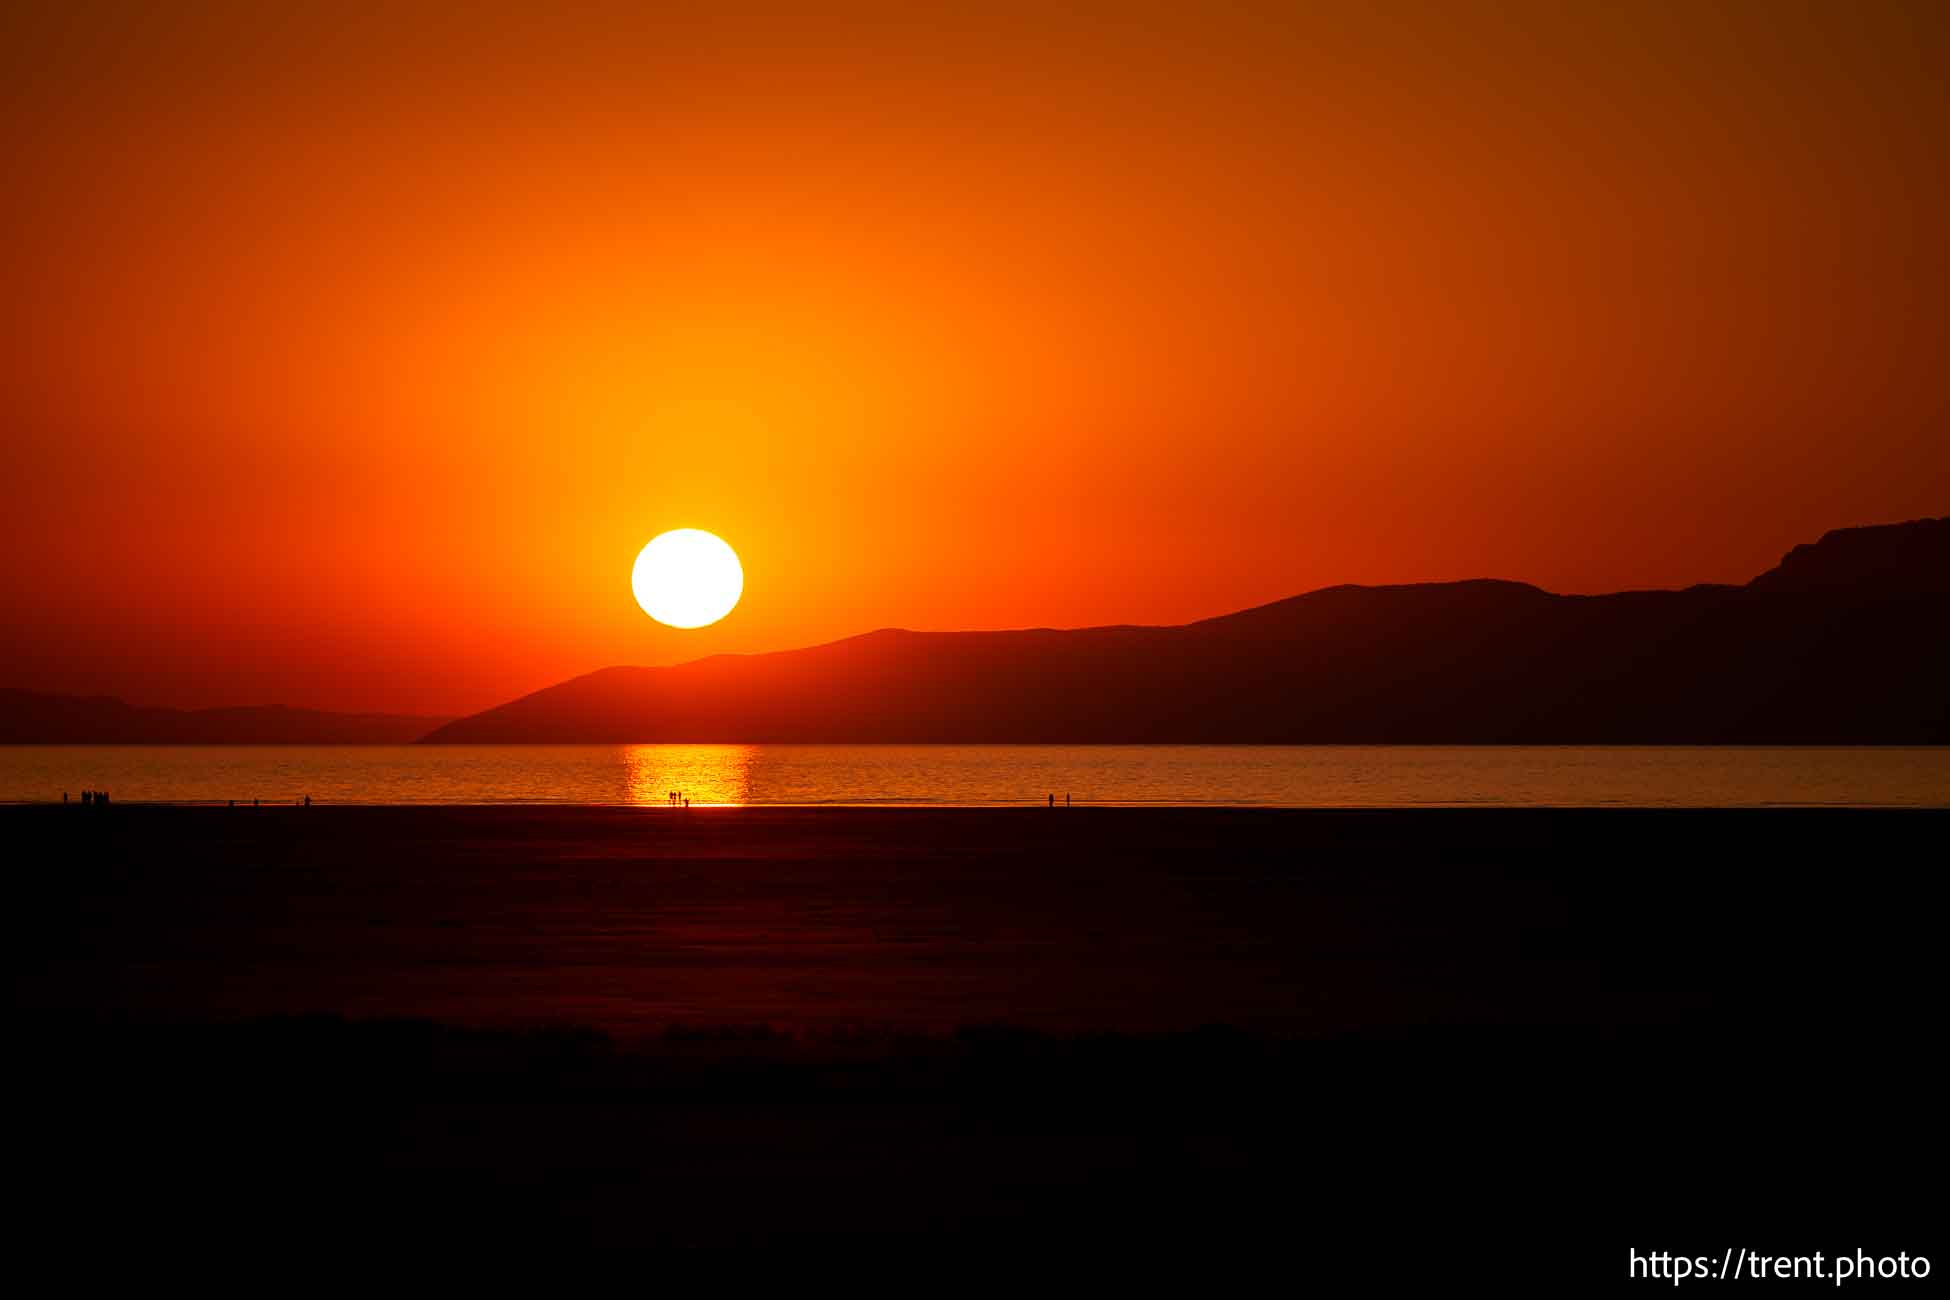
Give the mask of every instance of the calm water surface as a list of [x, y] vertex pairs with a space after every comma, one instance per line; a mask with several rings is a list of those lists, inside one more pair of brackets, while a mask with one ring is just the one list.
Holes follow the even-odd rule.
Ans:
[[980, 805], [1043, 803], [1051, 792], [1087, 804], [1211, 804], [1277, 806], [1719, 806], [1788, 805], [1950, 806], [1950, 748], [1748, 747], [1068, 746], [577, 745], [573, 746], [0, 746], [0, 801], [58, 801], [64, 792], [106, 788], [116, 801], [292, 801], [304, 796], [330, 803], [540, 803], [665, 804], [673, 790], [699, 804], [901, 804]]

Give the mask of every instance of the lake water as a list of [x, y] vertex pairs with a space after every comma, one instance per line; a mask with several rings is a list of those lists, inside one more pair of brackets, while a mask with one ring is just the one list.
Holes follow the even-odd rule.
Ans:
[[1000, 805], [1044, 803], [1050, 793], [1083, 804], [1162, 804], [1311, 807], [1500, 806], [1950, 806], [1950, 748], [1843, 747], [851, 746], [712, 745], [438, 746], [0, 746], [0, 801], [59, 801], [63, 792], [105, 788], [117, 802], [291, 802], [431, 804], [526, 803], [663, 804], [680, 790], [696, 804]]

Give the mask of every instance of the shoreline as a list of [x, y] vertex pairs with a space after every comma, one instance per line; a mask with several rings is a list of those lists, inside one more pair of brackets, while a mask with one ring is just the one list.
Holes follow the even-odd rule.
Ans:
[[1154, 747], [979, 747], [945, 746], [484, 746], [459, 751], [416, 747], [13, 747], [0, 752], [0, 798], [10, 806], [59, 803], [63, 793], [106, 789], [118, 804], [204, 805], [311, 803], [336, 806], [667, 807], [666, 794], [677, 790], [696, 807], [883, 809], [1046, 807], [1049, 793], [1080, 808], [1607, 808], [1950, 807], [1950, 747]]
[[[1300, 804], [1232, 801], [1096, 801], [1049, 805], [1039, 801], [972, 803], [886, 800], [880, 801], [697, 803], [680, 808], [659, 803], [582, 801], [461, 801], [413, 802], [316, 800], [305, 806], [289, 800], [165, 799], [112, 799], [107, 807], [164, 810], [334, 810], [426, 812], [447, 811], [530, 811], [541, 814], [579, 811], [633, 813], [855, 813], [946, 812], [988, 813], [1025, 812], [1144, 812], [1387, 813], [1391, 814], [1488, 812], [1585, 813], [1747, 813], [1836, 811], [1950, 813], [1950, 794], [1941, 803], [1783, 802], [1699, 804], [1683, 803], [1556, 803], [1472, 802]], [[0, 799], [0, 810], [88, 807], [77, 800]]]

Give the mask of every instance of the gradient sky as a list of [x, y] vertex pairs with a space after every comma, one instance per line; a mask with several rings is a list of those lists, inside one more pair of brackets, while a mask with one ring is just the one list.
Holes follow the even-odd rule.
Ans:
[[[599, 666], [791, 647], [890, 625], [933, 629], [1186, 621], [1329, 584], [1504, 576], [1567, 592], [1743, 580], [1829, 527], [1950, 513], [1950, 7], [1934, 4], [923, 7], [484, 4], [11, 5], [0, 21], [6, 335], [0, 356], [2, 685], [118, 694], [137, 702], [466, 712]], [[651, 535], [679, 525], [716, 530], [744, 557], [746, 600], [722, 625], [688, 633], [653, 625], [631, 598], [630, 563]]]

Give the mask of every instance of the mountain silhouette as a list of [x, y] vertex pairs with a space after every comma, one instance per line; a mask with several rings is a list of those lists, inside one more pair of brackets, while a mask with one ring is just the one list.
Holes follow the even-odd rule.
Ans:
[[617, 742], [1946, 743], [1950, 730], [1950, 519], [1833, 531], [1748, 584], [1572, 597], [1498, 580], [1372, 587], [1337, 586], [1185, 626], [932, 633], [886, 630], [787, 653], [713, 657], [670, 667], [603, 669], [435, 729], [427, 742]]
[[443, 720], [438, 718], [385, 714], [346, 714], [274, 706], [223, 708], [191, 711], [133, 706], [117, 698], [102, 696], [81, 697], [0, 688], [0, 744], [311, 744], [402, 743], [418, 739]]
[[1842, 529], [1829, 532], [1818, 543], [1795, 546], [1778, 566], [1748, 583], [1750, 590], [1773, 592], [1816, 592], [1840, 595], [1950, 594], [1950, 518], [1917, 520], [1901, 524]]

